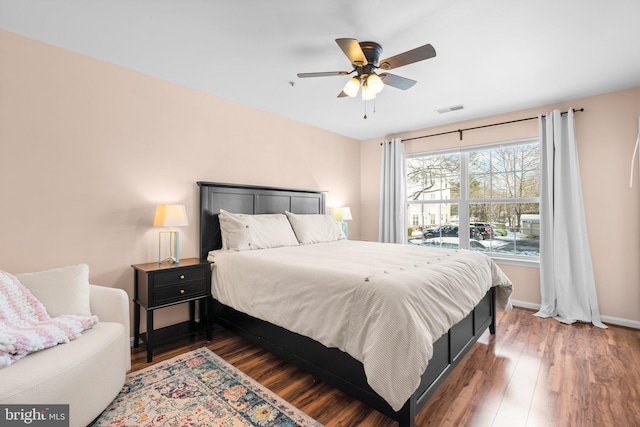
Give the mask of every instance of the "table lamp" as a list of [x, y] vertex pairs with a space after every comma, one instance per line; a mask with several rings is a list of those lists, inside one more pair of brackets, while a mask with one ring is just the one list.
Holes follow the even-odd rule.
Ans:
[[[188, 222], [186, 214], [186, 210], [184, 205], [170, 205], [162, 204], [157, 206], [153, 226], [158, 227], [169, 227], [169, 230], [159, 231], [159, 256], [158, 254], [159, 263], [166, 262], [171, 264], [179, 262], [179, 232], [172, 227], [187, 226]], [[168, 238], [169, 250], [169, 257], [162, 258], [162, 246], [163, 234]]]
[[339, 222], [346, 237], [348, 238], [348, 224], [344, 221], [353, 220], [352, 215], [349, 207], [337, 207], [333, 209], [333, 215], [335, 219]]

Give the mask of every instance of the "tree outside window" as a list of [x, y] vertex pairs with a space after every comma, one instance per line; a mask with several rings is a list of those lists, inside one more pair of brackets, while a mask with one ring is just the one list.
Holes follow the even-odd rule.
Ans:
[[[538, 257], [539, 250], [540, 145], [535, 139], [484, 147], [475, 147], [454, 152], [434, 153], [423, 153], [407, 158], [407, 204], [412, 226], [408, 228], [410, 243], [446, 247], [460, 247], [501, 255], [526, 256]], [[465, 228], [459, 224], [469, 224], [468, 240]]]

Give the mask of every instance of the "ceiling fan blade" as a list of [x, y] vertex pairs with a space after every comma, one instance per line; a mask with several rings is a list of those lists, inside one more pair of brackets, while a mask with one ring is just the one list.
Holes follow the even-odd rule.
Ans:
[[414, 80], [392, 74], [386, 73], [381, 73], [379, 76], [382, 80], [385, 85], [388, 85], [399, 89], [406, 90], [410, 88], [418, 82]]
[[296, 77], [300, 78], [317, 77], [334, 76], [348, 75], [352, 73], [345, 71], [333, 71], [331, 72], [322, 72], [302, 73], [298, 73]]
[[348, 96], [344, 91], [340, 91], [342, 92], [336, 97], [340, 98], [344, 97], [348, 97]]
[[336, 42], [343, 51], [353, 65], [358, 66], [363, 66], [368, 64], [366, 57], [359, 43], [356, 39], [346, 38], [336, 39]]
[[406, 65], [428, 59], [436, 56], [436, 52], [432, 45], [428, 44], [422, 46], [380, 61], [380, 68], [386, 70], [394, 69]]

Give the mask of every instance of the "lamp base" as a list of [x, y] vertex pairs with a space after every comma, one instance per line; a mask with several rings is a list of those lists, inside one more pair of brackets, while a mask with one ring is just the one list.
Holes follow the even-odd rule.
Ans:
[[340, 221], [341, 226], [346, 238], [348, 239], [348, 224], [346, 222], [342, 221]]
[[[179, 235], [178, 231], [171, 230], [167, 231], [163, 231], [159, 232], [159, 241], [158, 262], [162, 263], [166, 262], [170, 264], [175, 264], [179, 263]], [[163, 246], [168, 247], [168, 248], [163, 257]], [[165, 241], [165, 245], [163, 245], [163, 240]]]

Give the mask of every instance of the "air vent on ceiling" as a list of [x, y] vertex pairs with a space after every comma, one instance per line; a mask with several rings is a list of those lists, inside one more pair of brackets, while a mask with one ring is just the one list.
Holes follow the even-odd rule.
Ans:
[[456, 105], [454, 106], [446, 107], [434, 110], [437, 112], [441, 114], [450, 112], [464, 109], [464, 106], [462, 105]]

